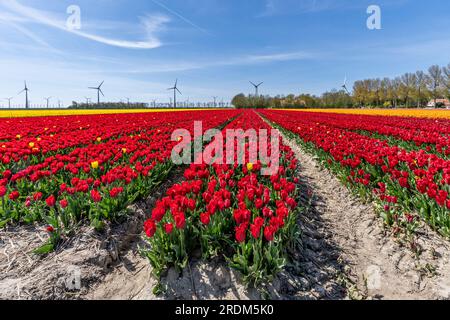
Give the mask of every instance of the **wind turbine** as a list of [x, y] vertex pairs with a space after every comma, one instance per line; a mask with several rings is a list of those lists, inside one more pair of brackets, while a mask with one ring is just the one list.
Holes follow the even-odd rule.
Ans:
[[214, 99], [214, 103], [213, 107], [215, 108], [217, 104], [216, 103], [218, 97], [216, 96], [214, 96], [213, 99]]
[[5, 100], [8, 100], [8, 107], [10, 110], [11, 106], [11, 100], [14, 98], [12, 97], [8, 98], [5, 98]]
[[342, 86], [342, 87], [350, 96], [350, 93], [347, 87], [347, 77], [345, 77], [344, 82]]
[[87, 97], [85, 97], [86, 101], [86, 104], [89, 105], [90, 105], [91, 102], [91, 98]]
[[250, 82], [255, 88], [255, 97], [258, 97], [259, 95], [259, 87], [265, 82], [262, 82], [257, 85], [254, 83], [250, 81]]
[[182, 94], [178, 88], [177, 86], [178, 80], [178, 78], [175, 83], [174, 87], [166, 89], [169, 90], [173, 90], [174, 92], [174, 108], [178, 107], [177, 106], [176, 97], [176, 94], [177, 90], [179, 94]]
[[58, 99], [58, 108], [61, 109], [62, 101]]
[[28, 92], [30, 91], [28, 87], [27, 88], [27, 84], [25, 80], [24, 83], [24, 89], [17, 94], [19, 95], [24, 92], [25, 92], [25, 108], [28, 109], [29, 109], [29, 105]]
[[42, 99], [46, 100], [46, 106], [48, 110], [49, 108], [49, 102], [52, 97], [46, 97], [48, 98], [44, 98]]
[[100, 105], [100, 93], [101, 93], [103, 97], [104, 95], [104, 94], [102, 90], [101, 89], [101, 88], [104, 83], [104, 81], [102, 81], [102, 83], [97, 87], [89, 87], [89, 89], [96, 90], [97, 90], [97, 99], [98, 97], [97, 102], [98, 100], [97, 104]]

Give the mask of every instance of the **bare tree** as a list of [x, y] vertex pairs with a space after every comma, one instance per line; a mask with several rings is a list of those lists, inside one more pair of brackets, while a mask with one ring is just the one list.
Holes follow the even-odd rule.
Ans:
[[419, 109], [422, 105], [422, 99], [423, 95], [427, 89], [427, 86], [430, 81], [430, 78], [422, 71], [417, 71], [415, 75], [416, 75], [416, 82], [417, 102], [417, 106]]
[[390, 80], [389, 78], [385, 78], [381, 80], [380, 87], [380, 94], [383, 105], [389, 100], [389, 92]]
[[379, 107], [380, 103], [380, 98], [381, 84], [381, 80], [377, 78], [377, 79], [372, 80], [372, 89], [374, 93], [374, 99], [377, 107]]
[[443, 80], [443, 75], [441, 67], [437, 65], [433, 65], [428, 70], [431, 81], [430, 84], [430, 88], [433, 94], [433, 96], [435, 107], [437, 103], [437, 101], [439, 89]]
[[402, 95], [404, 98], [406, 107], [409, 107], [409, 99], [414, 87], [415, 77], [415, 75], [411, 73], [407, 73], [402, 76], [401, 77], [401, 83], [402, 81], [401, 87]]
[[447, 90], [447, 96], [450, 97], [450, 63], [445, 67], [443, 68], [444, 80], [443, 82]]
[[402, 81], [400, 77], [398, 77], [393, 80], [391, 85], [393, 98], [394, 100], [394, 106], [396, 109], [398, 105], [398, 101], [401, 97], [401, 91]]
[[359, 80], [354, 82], [353, 91], [353, 97], [355, 101], [355, 104], [359, 104], [360, 107], [365, 106], [367, 99], [368, 93], [368, 89], [366, 85], [366, 81]]

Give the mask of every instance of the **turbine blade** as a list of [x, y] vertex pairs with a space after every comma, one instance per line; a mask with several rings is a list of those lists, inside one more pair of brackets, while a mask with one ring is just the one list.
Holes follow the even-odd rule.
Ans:
[[249, 81], [252, 85], [256, 87], [256, 83], [255, 85], [252, 81]]
[[25, 89], [23, 90], [18, 93], [18, 95], [19, 95], [25, 91]]
[[98, 90], [98, 88], [92, 87], [88, 87], [88, 89]]
[[102, 81], [98, 88], [102, 88], [101, 87], [104, 83], [104, 81]]
[[180, 94], [182, 95], [181, 91], [177, 88], [176, 89], [179, 93]]
[[265, 82], [261, 82], [261, 83], [257, 85], [259, 87], [260, 86]]
[[99, 91], [102, 95], [103, 97], [104, 95], [103, 91], [99, 88], [98, 91], [99, 89]]

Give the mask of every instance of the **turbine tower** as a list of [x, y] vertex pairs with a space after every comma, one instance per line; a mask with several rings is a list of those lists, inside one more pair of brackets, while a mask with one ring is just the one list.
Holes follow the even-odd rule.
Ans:
[[27, 84], [25, 80], [24, 83], [24, 89], [17, 94], [19, 95], [24, 92], [25, 92], [25, 108], [28, 109], [29, 109], [29, 105], [28, 92], [30, 91], [28, 87], [27, 88]]
[[255, 97], [258, 97], [259, 95], [259, 87], [265, 82], [262, 82], [257, 85], [254, 83], [250, 81], [250, 82], [255, 88]]
[[89, 87], [89, 89], [96, 90], [97, 90], [97, 104], [100, 105], [100, 93], [101, 93], [103, 97], [104, 95], [104, 94], [102, 90], [101, 89], [101, 88], [104, 83], [104, 81], [102, 81], [102, 83], [97, 87]]
[[213, 107], [216, 108], [217, 103], [216, 102], [218, 98], [219, 97], [215, 96], [212, 98], [214, 99], [214, 103]]
[[46, 100], [46, 108], [49, 109], [49, 102], [52, 97], [48, 97], [43, 99]]
[[350, 93], [347, 87], [347, 77], [345, 77], [344, 82], [342, 86], [342, 87], [347, 93], [348, 94], [350, 95]]
[[8, 101], [8, 107], [10, 110], [11, 106], [11, 100], [14, 98], [12, 97], [8, 98], [6, 98], [4, 99]]
[[89, 106], [91, 102], [91, 98], [87, 97], [85, 97], [86, 101], [86, 104]]
[[173, 90], [174, 92], [174, 108], [177, 108], [176, 96], [177, 90], [179, 94], [182, 94], [178, 88], [177, 86], [178, 80], [178, 78], [175, 83], [174, 87], [170, 88], [167, 89], [169, 90]]

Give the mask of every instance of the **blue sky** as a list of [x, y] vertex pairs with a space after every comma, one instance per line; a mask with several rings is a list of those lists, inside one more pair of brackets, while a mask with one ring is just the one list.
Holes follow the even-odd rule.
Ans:
[[[137, 101], [168, 101], [171, 93], [166, 90], [178, 78], [183, 97], [192, 101], [211, 101], [214, 95], [229, 101], [234, 94], [254, 92], [247, 81], [265, 81], [260, 90], [261, 94], [294, 93], [307, 92], [317, 94], [340, 86], [347, 75], [349, 83], [362, 78], [392, 76], [427, 68], [432, 64], [447, 65], [450, 61], [450, 2], [439, 0], [148, 0], [69, 0], [0, 0], [0, 98], [13, 96], [17, 104], [24, 98], [17, 95], [27, 78], [31, 91], [29, 96], [32, 103], [44, 103], [43, 97], [52, 96], [68, 103], [73, 100], [82, 101], [86, 96], [94, 98], [96, 93], [86, 89], [104, 80], [105, 100], [114, 101], [128, 97]], [[370, 30], [366, 27], [367, 7], [372, 4], [380, 5], [382, 12], [382, 30]], [[81, 30], [67, 31], [66, 21], [69, 16], [66, 11], [71, 4], [81, 8]]]

